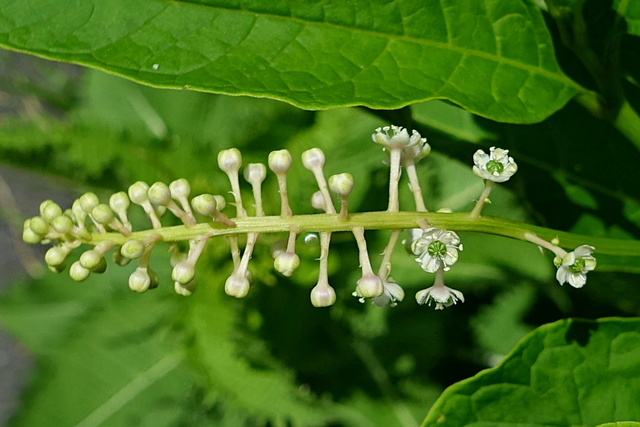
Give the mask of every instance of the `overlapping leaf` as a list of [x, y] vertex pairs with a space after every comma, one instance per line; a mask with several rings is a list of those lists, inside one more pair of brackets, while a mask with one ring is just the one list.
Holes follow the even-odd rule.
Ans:
[[351, 105], [363, 105], [375, 108], [395, 108], [419, 101], [437, 98], [448, 99], [480, 115], [507, 122], [532, 122], [540, 120], [562, 107], [580, 88], [562, 73], [555, 60], [552, 42], [539, 10], [532, 2], [524, 0], [510, 2], [441, 0], [384, 2], [380, 0], [361, 0], [356, 3], [331, 0], [321, 2], [288, 0], [278, 3], [226, 1], [216, 0], [167, 2], [159, 0], [104, 0], [53, 2], [46, 0], [12, 0], [4, 3], [0, 15], [0, 45], [54, 59], [94, 66], [151, 85], [173, 88], [188, 88], [228, 94], [242, 94], [280, 99], [304, 108], [315, 109]]

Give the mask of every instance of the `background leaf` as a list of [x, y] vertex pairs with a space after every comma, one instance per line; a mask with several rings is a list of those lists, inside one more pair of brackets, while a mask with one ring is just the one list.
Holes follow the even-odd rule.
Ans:
[[408, 0], [389, 3], [376, 0], [362, 0], [354, 4], [336, 0], [270, 3], [252, 2], [246, 3], [214, 1], [182, 2], [108, 0], [53, 3], [47, 0], [11, 0], [0, 11], [0, 44], [7, 48], [34, 53], [50, 58], [93, 66], [142, 82], [162, 87], [195, 89], [230, 94], [242, 94], [280, 99], [304, 108], [317, 109], [340, 106], [363, 105], [374, 108], [395, 108], [423, 100], [438, 98], [447, 99], [477, 114], [507, 122], [536, 122], [562, 107], [580, 88], [563, 74], [555, 60], [553, 46], [539, 9], [532, 2], [524, 0], [510, 2], [435, 0], [418, 3]]
[[640, 336], [638, 319], [606, 319], [598, 321], [567, 319], [539, 328], [522, 341], [498, 367], [483, 372], [446, 390], [425, 419], [423, 426], [487, 426], [498, 422], [505, 426], [528, 425], [532, 426], [555, 425], [596, 425], [608, 422], [640, 419], [640, 407], [636, 404], [640, 398], [640, 381], [637, 376], [640, 369]]

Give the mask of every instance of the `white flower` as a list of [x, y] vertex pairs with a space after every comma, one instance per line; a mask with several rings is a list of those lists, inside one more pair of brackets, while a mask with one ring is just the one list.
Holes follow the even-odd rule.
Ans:
[[441, 310], [455, 304], [459, 301], [464, 302], [464, 297], [462, 292], [456, 290], [448, 287], [442, 284], [442, 285], [435, 284], [431, 287], [420, 291], [416, 293], [416, 301], [421, 305], [427, 304], [430, 306], [432, 301], [436, 303], [435, 310]]
[[383, 281], [384, 289], [383, 294], [379, 296], [372, 299], [373, 304], [377, 306], [382, 307], [389, 305], [392, 307], [396, 306], [398, 302], [401, 302], [404, 298], [405, 293], [403, 289], [390, 277]]
[[414, 146], [418, 144], [422, 145], [426, 142], [426, 138], [422, 138], [420, 134], [413, 129], [411, 137], [406, 129], [398, 126], [386, 126], [381, 128], [377, 128], [375, 133], [372, 136], [372, 140], [376, 143], [381, 145], [386, 148], [390, 149], [405, 148]]
[[496, 147], [491, 147], [489, 156], [482, 150], [477, 150], [473, 157], [474, 162], [473, 171], [478, 177], [495, 182], [504, 182], [510, 179], [517, 171], [517, 166], [512, 157], [508, 157], [508, 150], [504, 150]]
[[430, 273], [435, 273], [442, 264], [445, 271], [458, 260], [458, 251], [463, 249], [458, 236], [455, 232], [447, 230], [442, 230], [434, 226], [423, 231], [421, 236], [411, 243], [411, 250], [415, 255], [419, 255], [416, 261], [420, 264], [422, 269]]
[[581, 288], [586, 282], [586, 274], [590, 271], [594, 270], [596, 266], [596, 259], [591, 255], [595, 248], [587, 245], [581, 245], [573, 251], [568, 253], [561, 258], [557, 256], [554, 262], [557, 268], [556, 278], [561, 285], [567, 283], [576, 288]]

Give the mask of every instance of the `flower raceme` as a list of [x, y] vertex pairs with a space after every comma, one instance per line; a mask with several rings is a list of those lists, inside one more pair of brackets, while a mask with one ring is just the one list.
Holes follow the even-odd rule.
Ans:
[[[436, 275], [434, 285], [416, 293], [416, 302], [434, 306], [438, 310], [464, 301], [463, 293], [444, 285], [444, 274], [457, 262], [463, 246], [456, 231], [430, 225], [415, 165], [430, 153], [431, 147], [418, 132], [395, 126], [386, 126], [375, 130], [371, 138], [389, 154], [389, 202], [387, 211], [375, 213], [380, 217], [375, 223], [360, 223], [360, 214], [350, 214], [349, 196], [355, 184], [353, 177], [347, 173], [324, 177], [325, 155], [318, 147], [302, 153], [302, 165], [313, 174], [318, 190], [313, 194], [312, 205], [323, 212], [317, 220], [308, 215], [296, 216], [288, 198], [287, 176], [294, 159], [286, 149], [270, 153], [267, 164], [253, 163], [243, 167], [241, 152], [236, 149], [223, 150], [218, 155], [218, 165], [229, 179], [231, 202], [221, 195], [200, 194], [193, 197], [188, 180], [178, 179], [169, 184], [136, 182], [125, 192], [118, 192], [111, 196], [108, 203], [101, 203], [95, 194], [87, 193], [78, 198], [67, 211], [49, 199], [40, 205], [40, 215], [25, 220], [22, 238], [29, 243], [54, 244], [45, 254], [45, 260], [51, 271], [60, 272], [66, 268], [68, 255], [83, 245], [92, 245], [69, 268], [71, 279], [81, 281], [106, 270], [105, 256], [110, 250], [115, 264], [123, 266], [135, 260], [137, 264], [129, 279], [129, 287], [135, 292], [144, 292], [158, 286], [159, 278], [150, 266], [152, 250], [162, 241], [169, 244], [173, 269], [171, 275], [176, 293], [187, 296], [194, 292], [196, 281], [196, 263], [210, 240], [225, 236], [230, 249], [234, 269], [225, 283], [225, 291], [231, 296], [242, 298], [250, 293], [252, 276], [249, 264], [261, 233], [288, 232], [288, 238], [272, 248], [275, 270], [286, 277], [293, 275], [302, 261], [296, 253], [296, 240], [303, 231], [318, 231], [320, 236], [319, 279], [310, 294], [311, 303], [319, 308], [335, 304], [336, 292], [329, 282], [328, 261], [332, 232], [350, 231], [356, 240], [361, 270], [353, 295], [363, 302], [370, 299], [375, 306], [395, 306], [404, 299], [405, 291], [391, 276], [392, 266], [391, 256], [403, 229], [410, 229], [410, 248], [420, 269]], [[473, 156], [473, 172], [485, 181], [483, 193], [468, 217], [469, 222], [479, 217], [493, 184], [507, 181], [518, 169], [507, 150], [491, 147], [489, 155], [479, 149]], [[522, 238], [555, 252], [558, 282], [581, 288], [586, 282], [586, 274], [597, 266], [592, 246], [583, 245], [568, 253], [530, 233]], [[280, 210], [277, 226], [271, 226], [262, 204], [262, 185], [270, 169], [277, 179]], [[371, 229], [392, 230], [377, 271], [373, 267], [365, 236]], [[413, 196], [416, 216], [410, 223], [402, 222], [398, 192], [403, 167]], [[127, 214], [134, 204], [142, 209], [150, 220], [150, 229], [135, 232]], [[252, 204], [245, 203], [240, 188], [240, 176], [251, 186]], [[161, 219], [169, 212], [184, 224], [176, 227], [165, 227]], [[222, 212], [228, 205], [235, 206], [235, 217]], [[246, 235], [246, 242], [241, 250], [239, 235]], [[187, 250], [178, 245], [179, 240], [188, 242]], [[252, 218], [244, 206], [254, 206]], [[314, 224], [324, 224], [321, 229], [313, 230]], [[336, 199], [340, 204], [339, 212], [335, 206]]]

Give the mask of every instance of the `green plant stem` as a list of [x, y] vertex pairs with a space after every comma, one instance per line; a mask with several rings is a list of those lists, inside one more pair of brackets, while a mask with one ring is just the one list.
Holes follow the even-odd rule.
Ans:
[[640, 150], [640, 117], [636, 111], [631, 107], [626, 100], [622, 105], [614, 122], [614, 126], [623, 134]]
[[340, 220], [338, 214], [325, 214], [297, 215], [287, 218], [276, 216], [233, 218], [238, 227], [231, 228], [219, 223], [202, 223], [189, 227], [183, 225], [135, 232], [129, 238], [115, 232], [91, 234], [91, 239], [82, 242], [94, 244], [100, 241], [110, 240], [119, 245], [132, 238], [142, 240], [151, 233], [160, 235], [164, 241], [180, 241], [192, 239], [209, 232], [213, 236], [232, 236], [250, 233], [288, 233], [292, 230], [298, 234], [308, 232], [339, 232], [350, 231], [355, 227], [361, 227], [365, 230], [400, 229], [417, 228], [419, 222], [427, 221], [431, 226], [458, 231], [470, 231], [503, 236], [520, 240], [527, 240], [524, 233], [530, 233], [549, 241], [556, 237], [560, 240], [559, 246], [571, 249], [583, 244], [595, 246], [598, 254], [640, 256], [640, 241], [606, 238], [574, 234], [536, 226], [525, 223], [491, 217], [470, 218], [468, 213], [404, 212], [381, 212], [354, 213], [346, 220]]

